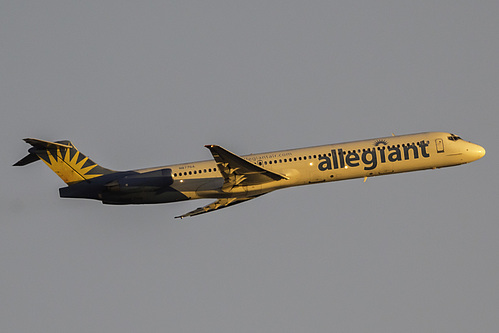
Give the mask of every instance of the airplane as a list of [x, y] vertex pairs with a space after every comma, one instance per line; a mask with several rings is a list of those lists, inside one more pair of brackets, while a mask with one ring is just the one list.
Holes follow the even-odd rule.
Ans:
[[480, 159], [485, 155], [485, 149], [479, 145], [463, 140], [459, 136], [445, 132], [427, 132], [415, 134], [383, 137], [373, 139], [239, 156], [218, 145], [206, 145], [214, 159], [152, 168], [126, 171], [116, 171], [102, 167], [78, 151], [72, 143], [66, 140], [53, 142], [30, 138], [23, 140], [31, 146], [28, 155], [13, 165], [23, 166], [39, 160], [44, 162], [69, 186], [58, 189], [62, 198], [82, 198], [100, 200], [104, 204], [120, 205], [129, 204], [155, 204], [197, 199], [214, 198], [215, 202], [175, 217], [182, 218], [199, 215], [247, 201], [278, 189], [302, 185], [361, 178], [365, 181], [369, 177], [461, 165]]

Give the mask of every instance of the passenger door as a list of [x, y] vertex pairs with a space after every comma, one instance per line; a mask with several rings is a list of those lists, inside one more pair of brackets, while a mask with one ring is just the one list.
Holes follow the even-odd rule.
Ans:
[[434, 140], [436, 141], [436, 149], [437, 153], [443, 153], [444, 151], [444, 145], [443, 140], [439, 138], [439, 139]]

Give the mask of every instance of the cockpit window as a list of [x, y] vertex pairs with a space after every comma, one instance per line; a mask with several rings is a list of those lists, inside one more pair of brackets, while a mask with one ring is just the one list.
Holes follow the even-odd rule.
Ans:
[[447, 138], [452, 141], [456, 141], [461, 139], [459, 136], [452, 134]]

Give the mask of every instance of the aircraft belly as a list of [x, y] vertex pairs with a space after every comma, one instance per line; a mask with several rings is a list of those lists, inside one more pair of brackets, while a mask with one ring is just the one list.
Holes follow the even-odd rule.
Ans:
[[100, 198], [104, 204], [113, 204], [117, 205], [132, 204], [151, 204], [164, 203], [188, 200], [191, 198], [181, 192], [175, 190], [171, 188], [167, 188], [160, 191], [141, 191], [129, 193], [123, 193], [105, 192], [101, 193]]

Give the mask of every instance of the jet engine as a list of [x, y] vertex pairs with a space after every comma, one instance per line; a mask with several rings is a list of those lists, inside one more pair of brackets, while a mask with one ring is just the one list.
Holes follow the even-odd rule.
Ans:
[[173, 183], [172, 173], [171, 169], [166, 168], [166, 169], [157, 170], [149, 172], [131, 174], [110, 182], [105, 185], [106, 190], [110, 192], [126, 193], [139, 192], [156, 191], [167, 187]]

